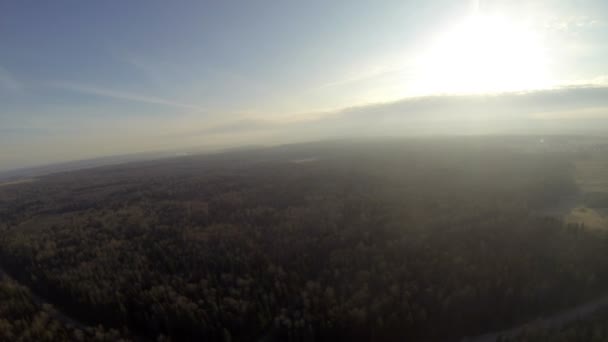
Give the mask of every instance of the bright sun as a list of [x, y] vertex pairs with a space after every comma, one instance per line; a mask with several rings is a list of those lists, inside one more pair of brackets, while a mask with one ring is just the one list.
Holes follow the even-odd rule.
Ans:
[[476, 14], [441, 34], [419, 61], [418, 67], [420, 84], [417, 85], [418, 91], [425, 93], [453, 93], [457, 94], [476, 93], [488, 93], [546, 88], [550, 86], [550, 78], [548, 72], [548, 61], [543, 50], [542, 38], [533, 30], [501, 17]]

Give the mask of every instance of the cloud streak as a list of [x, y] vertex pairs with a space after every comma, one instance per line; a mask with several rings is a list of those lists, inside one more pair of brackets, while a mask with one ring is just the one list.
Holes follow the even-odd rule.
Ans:
[[375, 68], [369, 71], [360, 73], [346, 78], [335, 81], [329, 82], [318, 86], [318, 89], [324, 89], [343, 86], [352, 84], [371, 80], [383, 77], [389, 75], [396, 74], [404, 72], [408, 69], [408, 66], [402, 66], [398, 67], [389, 67]]
[[579, 32], [583, 30], [597, 28], [605, 26], [605, 22], [601, 20], [596, 18], [592, 18], [585, 16], [569, 16], [571, 17], [553, 18], [547, 20], [543, 26], [546, 29], [554, 31], [563, 32], [567, 32], [571, 33], [575, 32]]
[[49, 84], [51, 87], [70, 91], [85, 94], [136, 102], [148, 104], [154, 104], [186, 109], [190, 109], [200, 111], [206, 111], [207, 109], [194, 105], [174, 101], [159, 97], [138, 94], [117, 90], [100, 87], [92, 85], [71, 82], [59, 81], [57, 82], [53, 82]]

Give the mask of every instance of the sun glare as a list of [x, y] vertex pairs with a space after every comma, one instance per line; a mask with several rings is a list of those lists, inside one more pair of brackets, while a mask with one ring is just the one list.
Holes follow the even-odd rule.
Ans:
[[488, 93], [548, 88], [551, 82], [548, 72], [548, 61], [543, 50], [542, 39], [534, 30], [501, 17], [476, 14], [439, 35], [419, 61], [420, 83], [417, 87], [419, 91], [427, 93], [452, 93], [456, 94], [477, 93]]

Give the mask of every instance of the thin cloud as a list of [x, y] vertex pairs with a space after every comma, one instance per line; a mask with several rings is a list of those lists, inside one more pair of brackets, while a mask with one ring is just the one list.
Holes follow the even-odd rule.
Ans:
[[290, 127], [291, 123], [287, 122], [273, 120], [245, 118], [243, 119], [233, 119], [217, 124], [199, 128], [194, 130], [190, 130], [174, 132], [166, 135], [166, 137], [171, 138], [190, 136], [227, 135], [256, 132], [275, 130], [285, 127]]
[[11, 90], [18, 90], [22, 88], [21, 84], [11, 76], [11, 74], [4, 68], [0, 66], [0, 88]]
[[577, 88], [584, 87], [604, 87], [608, 86], [608, 74], [603, 75], [599, 75], [591, 78], [583, 79], [579, 79], [572, 81], [566, 81], [561, 83], [568, 85], [564, 87], [573, 87]]
[[367, 72], [363, 72], [359, 74], [339, 80], [326, 83], [319, 86], [318, 89], [324, 89], [343, 86], [351, 84], [360, 82], [367, 81], [385, 76], [403, 72], [408, 68], [406, 67], [393, 67], [389, 68], [377, 68]]
[[136, 102], [151, 104], [155, 104], [201, 111], [206, 111], [206, 109], [198, 106], [174, 101], [162, 98], [138, 94], [110, 89], [100, 87], [91, 85], [69, 82], [54, 82], [50, 84], [52, 87], [71, 91], [86, 94], [112, 98]]
[[137, 54], [127, 50], [117, 50], [112, 52], [116, 60], [126, 64], [133, 68], [148, 80], [160, 87], [164, 87], [169, 83], [167, 79], [167, 70], [175, 70], [176, 66], [167, 62], [160, 63], [157, 61], [153, 61], [139, 54]]
[[601, 20], [596, 18], [592, 18], [585, 16], [569, 16], [571, 17], [553, 18], [546, 21], [543, 25], [545, 29], [552, 31], [564, 32], [573, 33], [579, 32], [583, 30], [596, 28], [605, 26], [605, 22]]
[[251, 119], [241, 119], [235, 121], [211, 127], [201, 131], [201, 133], [222, 134], [231, 133], [229, 134], [239, 133], [245, 131], [253, 131], [266, 130], [276, 128], [280, 124], [275, 122], [267, 120]]

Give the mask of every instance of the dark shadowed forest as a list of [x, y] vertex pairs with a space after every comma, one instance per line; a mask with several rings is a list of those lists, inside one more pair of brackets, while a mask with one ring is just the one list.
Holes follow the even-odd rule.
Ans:
[[59, 313], [50, 305], [39, 301], [26, 287], [22, 286], [10, 279], [1, 279], [0, 284], [0, 341], [105, 341], [110, 342], [123, 340], [119, 332], [113, 329], [105, 330], [102, 326], [92, 327], [84, 326]]
[[[4, 340], [62, 341], [67, 340], [236, 341], [452, 341], [514, 327], [608, 294], [608, 236], [605, 230], [554, 215], [566, 199], [591, 199], [599, 211], [608, 197], [599, 191], [583, 194], [576, 164], [605, 152], [605, 145], [570, 137], [471, 137], [340, 141], [292, 145], [141, 162], [59, 173], [0, 187], [0, 265], [10, 278], [0, 283], [0, 337]], [[589, 322], [569, 324], [554, 331], [527, 332], [508, 341], [605, 341], [608, 337], [603, 313]], [[80, 328], [58, 317], [57, 309], [65, 316], [78, 318]]]

